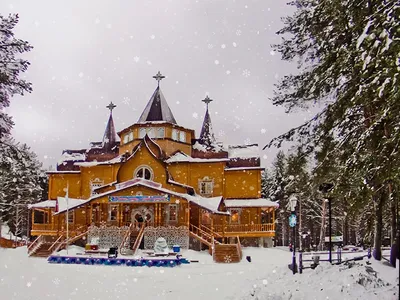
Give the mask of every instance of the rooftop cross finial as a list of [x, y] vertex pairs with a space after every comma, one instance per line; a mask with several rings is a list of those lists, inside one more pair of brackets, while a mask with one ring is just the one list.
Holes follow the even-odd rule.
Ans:
[[112, 110], [117, 106], [111, 102], [110, 103], [108, 106], [105, 107], [109, 109], [112, 114]]
[[207, 95], [205, 99], [202, 100], [202, 102], [206, 103], [207, 107], [208, 110], [208, 104], [214, 100], [210, 99], [208, 95]]
[[165, 76], [163, 76], [160, 72], [161, 71], [158, 71], [158, 73], [154, 76], [152, 77], [155, 78], [157, 80], [158, 84], [158, 87], [160, 82], [163, 78], [165, 78]]

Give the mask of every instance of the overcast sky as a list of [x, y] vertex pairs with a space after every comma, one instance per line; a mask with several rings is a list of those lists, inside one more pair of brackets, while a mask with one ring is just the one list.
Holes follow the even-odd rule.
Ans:
[[[273, 94], [274, 85], [281, 76], [295, 70], [294, 66], [280, 60], [280, 55], [272, 51], [271, 44], [278, 43], [280, 38], [274, 33], [282, 27], [280, 17], [293, 13], [284, 0], [207, 0], [144, 0], [118, 1], [82, 0], [56, 1], [44, 0], [7, 1], [0, 2], [0, 14], [19, 13], [20, 21], [15, 31], [17, 37], [28, 41], [35, 47], [26, 57], [32, 63], [26, 76], [33, 84], [33, 92], [23, 97], [14, 97], [8, 110], [16, 124], [12, 133], [16, 139], [31, 146], [45, 166], [55, 165], [64, 149], [87, 148], [90, 141], [101, 141], [109, 112], [105, 107], [112, 101], [118, 106], [113, 112], [116, 129], [120, 130], [136, 122], [157, 85], [152, 77], [159, 69], [166, 77], [161, 83], [161, 88], [179, 125], [193, 129], [199, 134], [205, 110], [202, 100], [207, 93], [214, 101], [209, 105], [216, 139], [230, 144], [245, 143], [258, 143], [261, 149], [271, 138], [286, 131], [309, 117], [308, 113], [286, 115], [283, 107], [274, 107], [268, 97]], [[268, 166], [274, 157], [276, 148], [261, 152], [263, 165]]]

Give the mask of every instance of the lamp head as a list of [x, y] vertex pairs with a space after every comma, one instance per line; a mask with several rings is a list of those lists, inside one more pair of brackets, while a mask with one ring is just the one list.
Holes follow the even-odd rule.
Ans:
[[289, 200], [290, 205], [291, 209], [291, 211], [295, 211], [295, 210], [297, 203], [298, 200], [297, 197], [293, 196], [291, 196]]

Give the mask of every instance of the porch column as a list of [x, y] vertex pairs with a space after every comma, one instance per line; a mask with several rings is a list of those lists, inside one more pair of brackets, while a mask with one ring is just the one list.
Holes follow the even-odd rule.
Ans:
[[275, 231], [275, 208], [272, 208], [272, 222], [273, 226], [272, 224], [272, 230]]

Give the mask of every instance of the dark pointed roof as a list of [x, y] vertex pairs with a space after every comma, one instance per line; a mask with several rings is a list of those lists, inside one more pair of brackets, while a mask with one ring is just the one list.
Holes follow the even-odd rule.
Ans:
[[206, 111], [206, 112], [201, 130], [200, 136], [199, 139], [202, 144], [209, 146], [214, 145], [216, 144], [216, 140], [214, 135], [212, 127], [211, 118], [209, 114], [208, 105]]
[[168, 105], [164, 96], [161, 91], [159, 85], [154, 92], [148, 103], [145, 108], [140, 117], [137, 123], [141, 123], [155, 121], [161, 121], [168, 122], [173, 124], [177, 124], [177, 123], [173, 115], [171, 110]]
[[110, 109], [110, 114], [105, 131], [102, 142], [102, 144], [105, 149], [109, 149], [113, 147], [114, 147], [117, 142], [117, 136], [114, 123], [113, 120], [112, 111], [116, 106], [111, 102], [109, 106], [106, 107]]
[[211, 100], [208, 96], [203, 100], [202, 101], [207, 104], [206, 105], [206, 112], [200, 134], [199, 141], [202, 145], [204, 145], [208, 147], [214, 148], [216, 144], [216, 140], [213, 131], [212, 127], [211, 118], [209, 114], [209, 108], [208, 110], [209, 103], [214, 100]]

